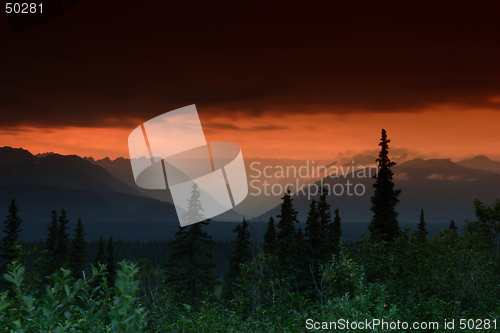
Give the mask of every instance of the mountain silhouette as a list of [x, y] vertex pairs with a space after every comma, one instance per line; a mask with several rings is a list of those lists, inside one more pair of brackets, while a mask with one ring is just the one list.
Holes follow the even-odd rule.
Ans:
[[[395, 189], [401, 189], [400, 202], [395, 208], [399, 213], [398, 219], [402, 228], [407, 226], [415, 228], [418, 222], [420, 210], [424, 209], [427, 223], [430, 231], [436, 232], [438, 228], [447, 228], [452, 218], [461, 226], [466, 219], [475, 219], [473, 201], [477, 198], [490, 205], [496, 200], [500, 198], [500, 174], [466, 167], [453, 162], [449, 159], [432, 159], [426, 160], [419, 158], [393, 166]], [[354, 178], [349, 173], [345, 179], [342, 175], [338, 178], [325, 178], [323, 183], [332, 186], [336, 184], [344, 184], [348, 181], [353, 184], [362, 184], [366, 190], [365, 194], [361, 196], [343, 194], [339, 196], [330, 195], [326, 198], [333, 210], [338, 206], [342, 220], [345, 239], [358, 239], [362, 235], [369, 235], [367, 227], [372, 217], [371, 206], [374, 178]], [[308, 198], [306, 189], [306, 196], [301, 191], [293, 196], [294, 207], [298, 212], [298, 221], [305, 221], [309, 209], [310, 199], [319, 199], [319, 194]], [[280, 212], [280, 204], [253, 220], [267, 222], [270, 216], [276, 217]]]
[[456, 163], [459, 165], [464, 166], [470, 168], [482, 170], [495, 173], [500, 173], [500, 162], [496, 161], [494, 161], [483, 155], [479, 155], [470, 159], [465, 159], [458, 162]]

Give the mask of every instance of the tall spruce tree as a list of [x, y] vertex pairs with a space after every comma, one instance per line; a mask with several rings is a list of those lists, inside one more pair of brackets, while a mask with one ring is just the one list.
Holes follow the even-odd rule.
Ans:
[[378, 173], [373, 177], [377, 180], [373, 183], [374, 193], [371, 199], [372, 205], [371, 209], [373, 213], [373, 217], [369, 227], [372, 238], [377, 241], [382, 241], [393, 242], [400, 232], [399, 224], [397, 218], [398, 214], [395, 209], [396, 206], [399, 202], [398, 196], [400, 195], [401, 190], [394, 190], [393, 173], [391, 169], [396, 163], [391, 161], [389, 157], [389, 145], [390, 141], [387, 137], [386, 129], [382, 129], [381, 141], [379, 144], [381, 148], [379, 156], [376, 160], [378, 163]]
[[280, 230], [277, 234], [277, 255], [279, 260], [283, 265], [288, 266], [294, 262], [294, 258], [297, 251], [296, 242], [296, 230], [295, 223], [298, 223], [297, 217], [297, 213], [293, 207], [291, 193], [290, 189], [287, 190], [282, 198], [281, 212], [278, 216], [280, 219], [277, 226]]
[[73, 277], [76, 279], [82, 278], [85, 268], [87, 261], [87, 253], [84, 228], [81, 218], [78, 218], [76, 227], [74, 230], [74, 235], [71, 240], [71, 244], [69, 252], [70, 253], [69, 264], [69, 268], [71, 269]]
[[68, 257], [69, 244], [69, 235], [67, 231], [69, 221], [66, 214], [66, 212], [63, 208], [59, 216], [58, 223], [57, 236], [55, 248], [55, 254], [61, 268], [62, 267], [68, 264], [69, 255]]
[[51, 220], [47, 229], [48, 231], [48, 235], [45, 244], [45, 250], [49, 252], [49, 253], [53, 253], [56, 247], [57, 240], [58, 234], [58, 217], [57, 213], [54, 209], [51, 213]]
[[310, 204], [310, 206], [306, 222], [305, 233], [305, 247], [304, 251], [306, 252], [309, 259], [309, 264], [317, 266], [319, 262], [322, 262], [325, 256], [327, 241], [326, 237], [327, 231], [325, 227], [323, 227], [317, 208], [317, 202], [313, 199]]
[[266, 254], [274, 255], [276, 252], [277, 246], [275, 223], [273, 217], [270, 217], [267, 227], [266, 232], [264, 235], [263, 252], [268, 253]]
[[166, 270], [166, 277], [165, 282], [168, 287], [172, 289], [176, 298], [180, 301], [186, 304], [197, 306], [202, 298], [213, 294], [214, 289], [217, 277], [215, 273], [216, 266], [211, 253], [205, 251], [203, 248], [215, 243], [206, 232], [202, 230], [202, 226], [207, 226], [210, 220], [206, 220], [196, 223], [198, 221], [203, 218], [201, 202], [199, 200], [200, 194], [197, 186], [194, 182], [187, 210], [183, 217], [185, 221], [195, 223], [178, 229], [174, 237], [169, 243], [171, 251], [168, 259], [163, 265]]
[[113, 287], [116, 277], [116, 267], [114, 255], [114, 242], [111, 234], [108, 241], [107, 249], [106, 266], [107, 273], [106, 276], [109, 285]]
[[250, 234], [248, 221], [244, 218], [241, 224], [238, 224], [233, 230], [236, 234], [236, 239], [234, 242], [234, 249], [229, 258], [229, 268], [226, 275], [223, 293], [223, 299], [231, 299], [233, 296], [236, 284], [238, 284], [241, 273], [241, 265], [247, 263], [252, 260], [252, 254], [250, 240], [251, 234]]
[[326, 245], [324, 246], [325, 250], [321, 261], [330, 260], [331, 255], [334, 251], [336, 246], [337, 232], [334, 230], [335, 228], [332, 222], [330, 207], [330, 204], [327, 203], [326, 198], [329, 193], [328, 187], [324, 187], [322, 190], [317, 207], [320, 223], [322, 229], [325, 233], [325, 240]]
[[334, 218], [332, 222], [328, 231], [329, 240], [331, 243], [332, 250], [331, 252], [337, 256], [340, 254], [341, 246], [342, 234], [341, 223], [341, 219], [339, 214], [339, 210], [337, 207], [334, 211]]
[[22, 219], [18, 216], [18, 208], [15, 202], [15, 199], [12, 199], [8, 209], [8, 214], [4, 223], [5, 225], [3, 231], [5, 235], [2, 240], [0, 245], [1, 257], [8, 263], [9, 263], [16, 258], [16, 252], [13, 246], [20, 236]]
[[45, 250], [46, 252], [42, 271], [42, 275], [47, 276], [55, 272], [59, 268], [68, 264], [69, 256], [69, 236], [67, 232], [68, 226], [67, 228], [68, 221], [65, 210], [63, 208], [59, 216], [55, 210], [52, 211], [51, 216], [51, 220], [48, 227], [48, 236], [45, 243]]
[[417, 226], [418, 228], [417, 233], [417, 237], [420, 242], [425, 242], [428, 234], [428, 232], [426, 228], [426, 225], [424, 211], [425, 210], [421, 209], [420, 218], [420, 220]]

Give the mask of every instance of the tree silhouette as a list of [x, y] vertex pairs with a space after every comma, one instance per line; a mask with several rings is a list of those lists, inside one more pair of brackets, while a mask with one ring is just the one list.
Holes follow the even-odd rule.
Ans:
[[449, 228], [449, 229], [455, 232], [456, 233], [458, 229], [458, 226], [457, 228], [455, 221], [453, 219], [450, 221]]
[[200, 221], [205, 220], [202, 212], [203, 210], [201, 203], [199, 199], [200, 198], [200, 194], [197, 183], [193, 182], [191, 196], [188, 202], [188, 208], [186, 212], [182, 216], [185, 225], [193, 224]]
[[0, 286], [7, 285], [5, 280], [3, 279], [3, 275], [7, 270], [7, 264], [11, 263], [16, 257], [16, 250], [14, 249], [14, 245], [18, 239], [22, 230], [20, 227], [23, 220], [18, 216], [18, 209], [14, 199], [12, 199], [8, 209], [9, 214], [4, 222], [5, 225], [3, 231], [5, 235], [2, 240], [0, 246], [0, 255], [5, 261], [0, 268]]
[[63, 208], [59, 216], [56, 242], [54, 252], [57, 259], [59, 263], [59, 267], [64, 266], [68, 261], [69, 236], [67, 232], [68, 226], [69, 221], [66, 215], [66, 212]]
[[95, 259], [95, 264], [97, 267], [100, 263], [102, 265], [106, 264], [105, 249], [105, 244], [104, 240], [102, 236], [101, 235], [97, 246], [97, 253]]
[[51, 216], [51, 220], [48, 227], [48, 236], [45, 243], [45, 249], [46, 253], [44, 263], [44, 267], [42, 271], [43, 275], [47, 276], [55, 272], [59, 268], [68, 264], [69, 254], [69, 236], [67, 232], [68, 226], [67, 228], [68, 221], [65, 210], [63, 208], [59, 216], [55, 210], [52, 211]]
[[275, 223], [273, 217], [270, 217], [264, 237], [263, 252], [272, 255], [276, 253], [277, 246], [276, 241], [276, 234]]
[[372, 205], [371, 209], [373, 213], [373, 217], [369, 227], [373, 239], [377, 241], [381, 240], [391, 242], [397, 237], [400, 231], [397, 218], [398, 214], [395, 210], [395, 206], [399, 203], [398, 197], [402, 190], [394, 190], [393, 173], [391, 169], [396, 163], [390, 161], [388, 154], [390, 140], [388, 140], [386, 130], [382, 129], [381, 141], [379, 144], [381, 148], [379, 156], [376, 160], [378, 163], [378, 173], [374, 177], [376, 180], [373, 186], [375, 191], [371, 199]]
[[323, 261], [327, 251], [327, 245], [326, 240], [327, 232], [327, 228], [323, 227], [317, 207], [317, 202], [313, 199], [310, 204], [309, 212], [307, 217], [305, 231], [305, 250], [307, 254], [308, 260], [309, 265], [313, 265], [316, 269], [318, 267], [318, 263]]
[[22, 230], [20, 227], [23, 220], [18, 216], [18, 208], [15, 202], [15, 199], [12, 199], [8, 209], [9, 214], [4, 222], [5, 225], [3, 231], [5, 235], [1, 242], [0, 249], [1, 253], [1, 257], [9, 263], [15, 258], [16, 252], [13, 246], [18, 239]]
[[420, 217], [420, 221], [418, 224], [418, 226], [417, 237], [420, 242], [425, 242], [426, 240], [426, 236], [428, 235], [428, 231], [426, 229], [426, 224], [424, 215], [424, 211], [425, 210], [421, 209]]
[[114, 256], [114, 244], [113, 239], [111, 234], [108, 241], [107, 250], [107, 256], [106, 260], [107, 268], [106, 266], [107, 273], [106, 277], [108, 282], [110, 286], [114, 285], [115, 280], [116, 276], [116, 268]]
[[281, 212], [278, 216], [280, 219], [277, 226], [280, 230], [277, 234], [277, 254], [279, 261], [283, 264], [285, 264], [293, 262], [297, 250], [302, 251], [302, 249], [297, 249], [296, 242], [296, 230], [295, 223], [298, 223], [297, 218], [297, 213], [293, 207], [290, 188], [287, 190], [282, 198]]
[[86, 247], [84, 227], [81, 219], [79, 218], [77, 222], [76, 228], [74, 230], [74, 235], [71, 241], [70, 251], [69, 266], [75, 279], [82, 278], [83, 276], [83, 272], [87, 263], [87, 251]]
[[337, 256], [340, 254], [342, 234], [341, 223], [341, 219], [339, 214], [339, 210], [337, 207], [334, 211], [334, 218], [332, 222], [328, 231], [329, 240], [331, 244], [332, 250], [331, 252]]
[[226, 275], [226, 280], [223, 298], [226, 299], [231, 299], [233, 296], [233, 291], [241, 273], [241, 265], [247, 263], [252, 259], [252, 254], [250, 244], [250, 239], [251, 235], [248, 229], [249, 225], [247, 220], [244, 218], [241, 224], [239, 224], [232, 230], [237, 234], [236, 239], [234, 242], [235, 247], [229, 258], [229, 269]]
[[202, 247], [206, 247], [215, 243], [212, 239], [206, 232], [202, 230], [202, 226], [207, 226], [210, 220], [206, 220], [198, 222], [204, 218], [201, 212], [203, 209], [199, 200], [200, 195], [197, 184], [193, 183], [191, 195], [189, 201], [188, 210], [183, 216], [185, 222], [195, 223], [184, 227], [180, 227], [176, 233], [173, 240], [168, 243], [171, 250], [168, 260], [162, 265], [166, 270], [166, 277], [165, 282], [169, 288], [173, 291], [176, 298], [183, 303], [195, 306], [199, 305], [200, 301], [203, 297], [213, 293], [217, 277], [214, 271], [216, 267], [211, 253], [204, 251]]

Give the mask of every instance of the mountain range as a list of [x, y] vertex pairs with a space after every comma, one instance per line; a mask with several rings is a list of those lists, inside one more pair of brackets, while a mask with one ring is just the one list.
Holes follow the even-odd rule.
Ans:
[[[179, 224], [169, 191], [161, 190], [145, 190], [137, 187], [133, 178], [129, 160], [124, 158], [98, 160], [71, 155], [65, 156], [54, 153], [35, 155], [21, 148], [2, 147], [0, 151], [0, 207], [7, 207], [12, 198], [16, 199], [23, 222], [23, 239], [41, 239], [45, 238], [51, 211], [65, 209], [73, 225], [78, 217], [83, 219], [88, 237], [92, 239], [111, 234], [118, 239], [142, 240], [168, 238], [172, 237]], [[500, 197], [500, 162], [494, 161], [484, 155], [456, 162], [446, 159], [415, 159], [397, 165], [393, 168], [396, 187], [402, 189], [398, 209], [400, 225], [415, 227], [422, 208], [432, 232], [446, 227], [452, 218], [460, 225], [467, 219], [474, 219], [473, 200], [477, 198], [490, 205]], [[335, 189], [327, 199], [331, 206], [340, 210], [345, 238], [356, 239], [363, 234], [367, 234], [367, 225], [371, 218], [370, 212], [373, 179], [369, 177], [359, 177], [358, 170], [354, 173], [346, 172], [324, 178], [322, 183]], [[267, 196], [262, 193], [258, 196], [250, 195], [243, 202], [247, 211], [255, 214], [245, 214], [253, 223], [254, 233], [261, 235], [265, 230], [264, 224], [270, 217], [279, 215], [281, 193]], [[231, 230], [244, 215], [232, 210], [211, 220], [234, 222], [212, 222], [207, 230], [217, 240], [234, 236]], [[318, 194], [307, 197], [307, 186], [294, 195], [294, 205], [300, 221], [305, 221], [311, 198], [318, 198]], [[345, 192], [347, 182], [351, 182], [351, 190], [357, 185], [358, 192], [363, 189], [363, 195], [338, 194], [342, 186]], [[313, 184], [311, 190], [320, 185], [319, 178], [309, 177], [298, 184]], [[272, 180], [283, 188], [293, 177]], [[327, 166], [338, 169], [335, 161]], [[247, 164], [247, 175], [252, 176], [248, 164], [251, 160]], [[296, 166], [302, 163], [294, 161]], [[257, 177], [248, 177], [250, 181]]]

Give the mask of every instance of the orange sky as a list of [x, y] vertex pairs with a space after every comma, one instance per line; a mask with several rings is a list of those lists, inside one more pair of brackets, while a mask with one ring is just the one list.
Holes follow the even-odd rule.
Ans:
[[65, 15], [44, 24], [16, 32], [11, 30], [7, 15], [0, 15], [0, 146], [22, 147], [34, 153], [53, 152], [99, 158], [128, 156], [127, 137], [132, 130], [146, 120], [187, 105], [196, 104], [207, 140], [238, 143], [246, 157], [306, 159], [332, 159], [360, 154], [376, 156], [381, 129], [386, 128], [390, 139], [393, 157], [406, 153], [411, 157], [439, 157], [456, 159], [483, 154], [500, 161], [500, 42], [500, 6], [498, 1], [478, 2], [463, 1], [439, 2], [429, 0], [376, 2], [326, 1], [298, 6], [271, 2], [240, 1], [236, 4], [205, 2], [194, 6], [189, 2], [153, 1], [142, 7], [132, 0], [120, 0], [120, 9], [112, 2], [81, 2]]
[[[500, 121], [500, 112], [486, 109], [460, 109], [450, 106], [436, 106], [427, 110], [409, 113], [366, 113], [360, 112], [341, 115], [337, 114], [319, 113], [309, 115], [299, 114], [276, 116], [271, 113], [259, 117], [237, 116], [230, 118], [226, 116], [202, 117], [202, 123], [207, 141], [225, 141], [237, 143], [241, 147], [245, 157], [305, 159], [325, 159], [334, 158], [340, 154], [345, 156], [366, 153], [374, 154], [378, 149], [377, 144], [380, 137], [380, 129], [384, 128], [388, 131], [394, 158], [407, 151], [411, 158], [418, 156], [455, 159], [483, 154], [499, 160], [500, 154], [500, 132], [498, 128]], [[0, 130], [0, 141], [3, 145], [26, 148], [34, 154], [51, 151], [63, 154], [74, 154], [98, 158], [109, 157], [113, 159], [121, 156], [128, 157], [127, 141], [128, 135], [133, 128], [103, 128], [81, 127], [49, 128], [22, 127], [8, 130]], [[226, 124], [237, 129], [223, 129]]]

